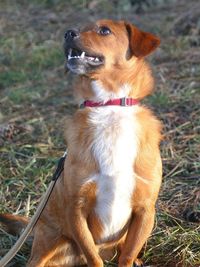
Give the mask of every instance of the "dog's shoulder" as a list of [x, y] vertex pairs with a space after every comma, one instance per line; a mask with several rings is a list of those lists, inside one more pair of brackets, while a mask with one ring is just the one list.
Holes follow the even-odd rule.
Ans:
[[136, 115], [137, 117], [137, 119], [140, 125], [141, 134], [140, 136], [142, 140], [143, 143], [150, 143], [154, 144], [155, 143], [159, 144], [162, 138], [162, 124], [160, 120], [154, 115], [153, 111], [148, 108], [144, 106], [140, 106], [142, 107], [139, 107]]

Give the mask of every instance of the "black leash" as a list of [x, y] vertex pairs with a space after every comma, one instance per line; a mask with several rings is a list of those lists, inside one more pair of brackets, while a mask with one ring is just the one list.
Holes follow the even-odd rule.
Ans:
[[64, 162], [66, 158], [67, 154], [67, 150], [59, 160], [57, 164], [57, 167], [52, 177], [52, 181], [57, 181], [57, 180], [60, 176], [64, 169]]
[[[58, 178], [59, 178], [64, 169], [64, 164], [67, 154], [67, 150], [59, 160], [57, 164], [57, 167], [53, 175], [51, 180], [52, 186], [51, 190], [50, 190], [48, 195], [46, 195], [45, 200], [43, 207], [38, 215], [38, 217], [34, 225], [32, 226], [34, 227], [39, 219], [41, 214], [46, 206], [47, 203], [50, 197], [56, 183]], [[1, 267], [1, 264], [0, 266]]]

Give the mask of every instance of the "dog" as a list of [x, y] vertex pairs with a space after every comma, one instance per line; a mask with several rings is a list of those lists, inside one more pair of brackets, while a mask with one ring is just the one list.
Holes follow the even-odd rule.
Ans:
[[142, 262], [137, 259], [139, 253], [150, 235], [154, 225], [155, 207], [162, 179], [162, 167], [159, 146], [162, 137], [161, 132], [162, 125], [149, 109], [138, 102], [153, 91], [154, 82], [150, 68], [144, 58], [154, 51], [160, 44], [159, 38], [150, 33], [142, 31], [130, 23], [123, 21], [100, 20], [81, 29], [69, 29], [65, 35], [64, 49], [66, 57], [66, 69], [77, 76], [77, 81], [74, 87], [74, 94], [81, 107], [72, 115], [67, 118], [66, 138], [68, 150], [68, 154], [64, 164], [64, 170], [56, 185], [48, 202], [35, 228], [31, 255], [27, 267], [79, 266], [84, 265], [91, 267], [103, 267], [103, 262], [115, 258], [119, 267], [142, 266]]

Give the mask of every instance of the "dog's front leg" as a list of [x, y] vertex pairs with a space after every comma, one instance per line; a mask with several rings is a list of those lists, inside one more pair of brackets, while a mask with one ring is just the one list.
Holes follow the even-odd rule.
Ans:
[[154, 224], [155, 208], [153, 207], [145, 207], [138, 209], [134, 212], [133, 217], [133, 218], [130, 224], [125, 242], [123, 246], [122, 247], [121, 254], [119, 258], [119, 267], [131, 267], [134, 262], [136, 259], [142, 247], [151, 233]]
[[98, 251], [91, 233], [88, 227], [88, 225], [86, 219], [80, 209], [75, 209], [71, 214], [70, 218], [70, 222], [73, 227], [73, 236], [77, 244], [80, 248], [85, 256], [89, 267], [103, 267], [103, 262], [100, 257], [98, 253]]

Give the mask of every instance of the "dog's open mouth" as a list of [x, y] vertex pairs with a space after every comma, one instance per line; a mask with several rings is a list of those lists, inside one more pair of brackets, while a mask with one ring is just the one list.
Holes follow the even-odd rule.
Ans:
[[87, 52], [72, 48], [69, 48], [68, 52], [67, 53], [67, 60], [70, 61], [71, 59], [75, 59], [79, 61], [84, 62], [90, 65], [94, 66], [98, 66], [102, 64], [103, 64], [103, 58], [102, 56], [92, 55], [88, 54]]

